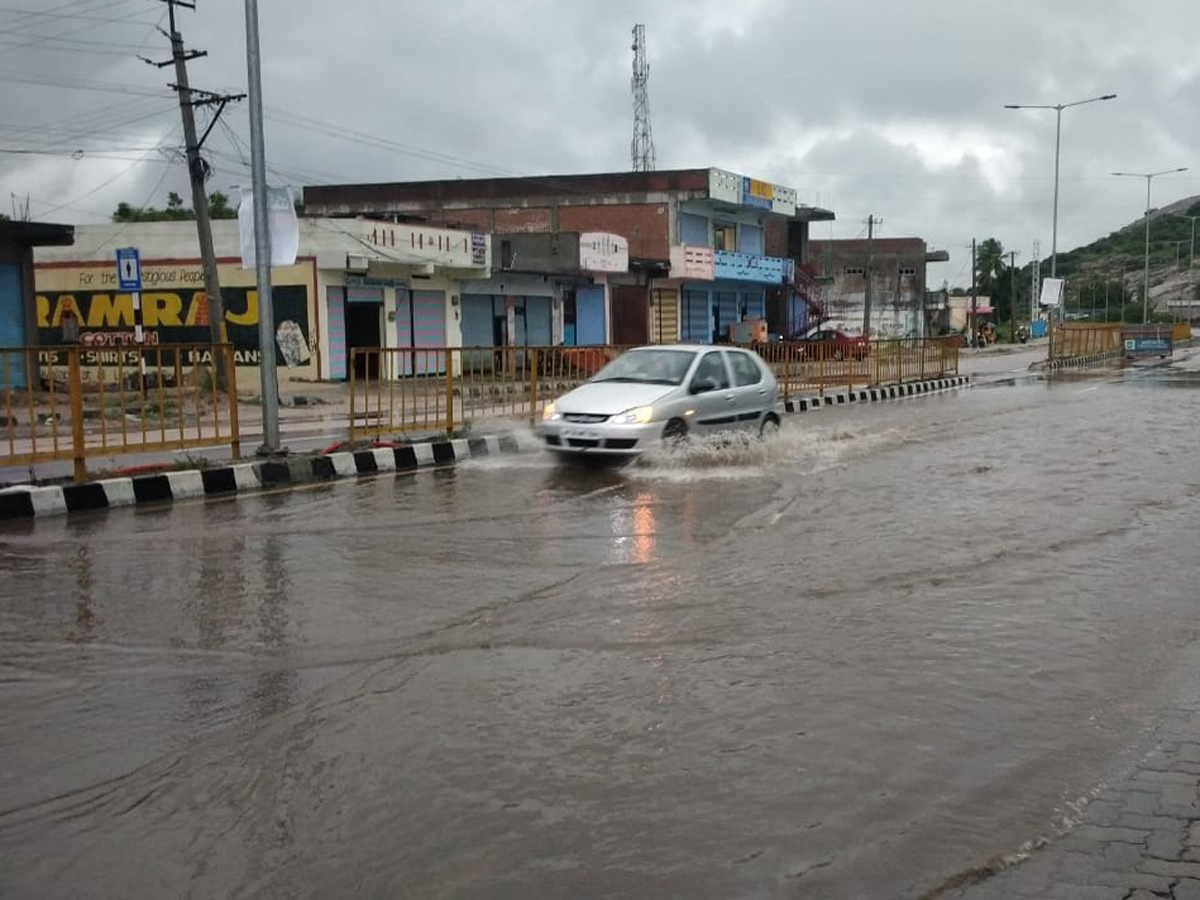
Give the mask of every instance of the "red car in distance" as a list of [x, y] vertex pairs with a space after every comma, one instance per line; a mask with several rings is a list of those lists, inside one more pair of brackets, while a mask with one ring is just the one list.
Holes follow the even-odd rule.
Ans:
[[819, 329], [796, 341], [799, 358], [813, 360], [841, 360], [847, 358], [859, 360], [866, 358], [870, 351], [870, 341], [862, 336], [852, 336], [838, 329]]

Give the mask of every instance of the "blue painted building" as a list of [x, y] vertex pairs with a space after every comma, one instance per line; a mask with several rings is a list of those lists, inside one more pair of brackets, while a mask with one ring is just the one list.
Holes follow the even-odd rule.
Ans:
[[25, 355], [18, 352], [3, 352], [4, 348], [15, 348], [37, 345], [33, 258], [33, 247], [38, 246], [66, 246], [74, 243], [74, 227], [65, 225], [0, 220], [0, 392], [6, 387], [23, 389], [28, 386], [28, 375], [25, 369]]
[[807, 315], [809, 302], [805, 280], [797, 277], [797, 265], [806, 259], [808, 221], [833, 219], [832, 212], [797, 205], [795, 190], [722, 170], [710, 168], [708, 196], [682, 201], [678, 210], [670, 273], [670, 283], [678, 285], [679, 339], [687, 342], [710, 343], [727, 340], [733, 324], [749, 320], [766, 320], [774, 333], [790, 334]]

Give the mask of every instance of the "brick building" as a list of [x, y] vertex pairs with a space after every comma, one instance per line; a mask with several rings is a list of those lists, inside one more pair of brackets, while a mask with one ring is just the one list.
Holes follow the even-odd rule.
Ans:
[[815, 273], [829, 284], [823, 312], [827, 324], [854, 334], [862, 333], [868, 280], [871, 285], [871, 332], [873, 337], [883, 338], [925, 335], [928, 330], [925, 313], [927, 276], [927, 264], [948, 261], [947, 251], [930, 251], [922, 238], [876, 238], [868, 239], [812, 241], [811, 246], [812, 266]]
[[794, 190], [721, 170], [702, 169], [305, 187], [304, 214], [337, 217], [366, 216], [491, 234], [493, 257], [492, 277], [460, 283], [463, 343], [536, 343], [548, 336], [553, 343], [709, 342], [727, 337], [730, 324], [746, 319], [767, 319], [773, 332], [790, 332], [814, 299], [815, 283], [808, 273], [808, 222], [832, 220], [833, 212], [797, 204]]

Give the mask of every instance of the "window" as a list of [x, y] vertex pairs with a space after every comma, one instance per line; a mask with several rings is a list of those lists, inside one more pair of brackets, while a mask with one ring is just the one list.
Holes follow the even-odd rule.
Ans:
[[865, 273], [865, 268], [861, 266], [846, 266], [843, 273], [848, 276], [863, 276]]
[[741, 252], [757, 255], [763, 255], [764, 251], [764, 245], [763, 228], [755, 225], [741, 225], [740, 246]]
[[899, 266], [899, 273], [900, 277], [916, 277], [917, 272], [915, 267], [907, 266]]
[[732, 369], [735, 386], [742, 387], [757, 384], [762, 381], [762, 373], [759, 366], [749, 353], [734, 351], [730, 351], [728, 355], [731, 369]]
[[714, 351], [706, 354], [699, 363], [692, 379], [692, 386], [703, 385], [709, 390], [729, 389], [728, 374], [720, 351]]
[[723, 222], [714, 222], [713, 229], [713, 249], [719, 251], [735, 252], [737, 248], [737, 228], [735, 224]]
[[679, 216], [680, 243], [692, 246], [706, 247], [710, 245], [709, 236], [709, 221], [706, 217], [691, 213], [681, 212]]

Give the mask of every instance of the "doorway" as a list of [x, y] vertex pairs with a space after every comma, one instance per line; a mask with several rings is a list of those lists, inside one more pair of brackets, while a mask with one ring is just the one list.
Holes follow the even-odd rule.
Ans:
[[[354, 302], [346, 304], [345, 317], [345, 329], [348, 352], [354, 348], [378, 348], [382, 346], [381, 333], [381, 323], [382, 303]], [[375, 354], [360, 354], [353, 357], [354, 377], [360, 379], [377, 379], [379, 375], [379, 356]]]

